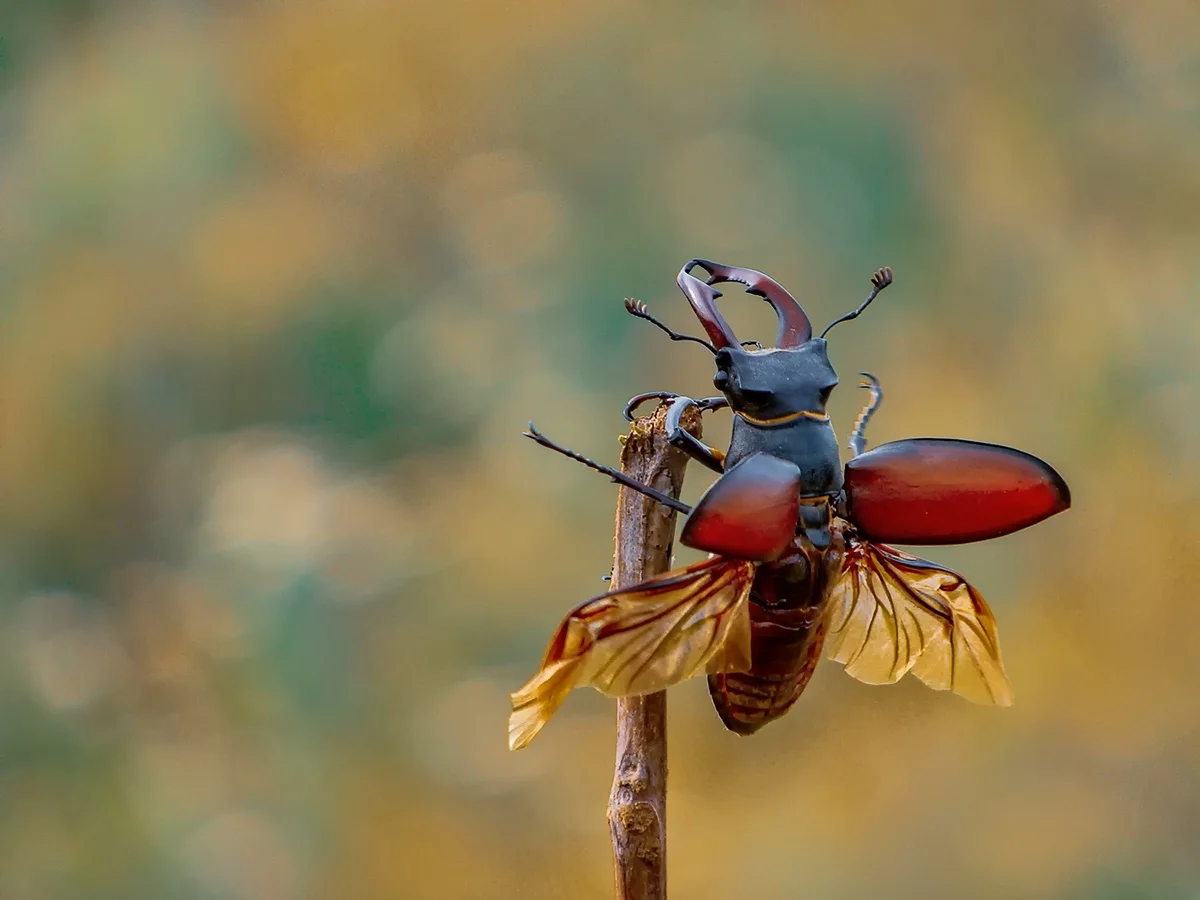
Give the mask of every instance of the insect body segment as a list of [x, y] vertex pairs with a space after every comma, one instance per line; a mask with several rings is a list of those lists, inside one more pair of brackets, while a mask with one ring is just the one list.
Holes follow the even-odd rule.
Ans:
[[[638, 395], [625, 407], [626, 419], [647, 398], [668, 402], [668, 440], [719, 475], [694, 508], [559, 445], [530, 427], [529, 437], [687, 515], [680, 542], [713, 554], [707, 560], [589, 600], [569, 613], [550, 642], [538, 673], [511, 697], [510, 748], [526, 746], [574, 687], [590, 685], [617, 697], [651, 693], [705, 672], [719, 717], [730, 730], [747, 735], [785, 713], [800, 696], [822, 653], [843, 664], [850, 675], [868, 684], [892, 683], [910, 672], [929, 686], [985, 703], [1008, 705], [1012, 699], [990, 610], [978, 591], [949, 569], [887, 546], [885, 542], [945, 544], [985, 539], [1017, 531], [1069, 507], [1070, 495], [1064, 480], [1047, 463], [1016, 449], [969, 441], [923, 438], [895, 441], [866, 452], [865, 427], [882, 397], [877, 380], [865, 375], [873, 397], [856, 422], [850, 441], [852, 459], [843, 467], [825, 405], [838, 380], [823, 336], [836, 324], [857, 317], [894, 278], [890, 268], [876, 271], [868, 299], [813, 338], [808, 317], [792, 295], [761, 272], [696, 259], [685, 265], [676, 280], [712, 342], [691, 338], [713, 353], [720, 396], [698, 401], [664, 391]], [[746, 350], [716, 307], [721, 282], [738, 282], [773, 306], [780, 322], [775, 347]], [[728, 452], [707, 445], [679, 427], [681, 412], [693, 405], [707, 411], [728, 406], [735, 416]], [[675, 340], [688, 340], [652, 317], [643, 304], [627, 300], [628, 311], [657, 325]]]
[[784, 460], [764, 454], [753, 454], [731, 468], [708, 489], [688, 516], [680, 538], [685, 545], [722, 555], [759, 562], [773, 561], [783, 555], [793, 541], [799, 514], [801, 473], [797, 467]]
[[842, 549], [840, 538], [832, 547], [821, 550], [798, 537], [784, 557], [758, 568], [749, 599], [752, 665], [747, 670], [709, 674], [708, 682], [711, 698], [723, 723], [730, 730], [746, 736], [786, 713], [803, 692], [821, 655], [825, 637], [828, 589], [841, 567]]
[[981, 442], [934, 438], [920, 438], [890, 442], [855, 457], [846, 464], [846, 510], [861, 536], [873, 541], [912, 544], [952, 544], [991, 539], [1025, 528], [1069, 507], [1069, 489], [1059, 474], [1039, 458], [1015, 449]]

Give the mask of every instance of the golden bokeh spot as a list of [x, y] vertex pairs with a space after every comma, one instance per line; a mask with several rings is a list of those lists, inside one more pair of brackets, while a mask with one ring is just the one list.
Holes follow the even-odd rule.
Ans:
[[344, 174], [368, 172], [387, 164], [422, 135], [425, 106], [410, 66], [411, 54], [404, 38], [408, 30], [402, 8], [384, 3], [351, 2], [329, 7], [313, 4], [288, 4], [261, 11], [242, 23], [240, 48], [246, 79], [241, 85], [248, 106], [246, 124], [283, 150], [327, 171]]
[[748, 135], [723, 131], [710, 133], [676, 147], [661, 163], [654, 180], [682, 238], [700, 247], [721, 247], [726, 255], [773, 240], [790, 227], [793, 175], [769, 144]]
[[468, 258], [479, 265], [498, 268], [520, 266], [545, 257], [553, 248], [564, 221], [564, 209], [560, 198], [551, 192], [534, 190], [512, 194], [479, 208], [464, 223], [463, 242]]
[[343, 247], [336, 213], [310, 193], [288, 184], [267, 184], [245, 190], [220, 201], [199, 224], [191, 238], [187, 260], [191, 276], [206, 302], [192, 313], [220, 331], [250, 329], [273, 326], [290, 306], [303, 299], [305, 288], [316, 282], [338, 259]]
[[545, 259], [560, 245], [567, 217], [566, 205], [561, 195], [545, 186], [533, 161], [516, 152], [493, 151], [472, 156], [460, 162], [448, 175], [441, 192], [441, 204], [469, 264], [482, 271], [512, 269]]

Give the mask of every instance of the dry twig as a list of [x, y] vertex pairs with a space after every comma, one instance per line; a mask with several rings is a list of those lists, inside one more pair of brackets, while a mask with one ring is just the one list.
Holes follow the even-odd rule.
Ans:
[[[667, 785], [666, 694], [661, 692], [644, 696], [618, 699], [618, 723], [616, 765], [608, 812], [613, 847], [618, 900], [666, 900], [666, 789]], [[659, 503], [623, 486], [618, 492], [612, 589], [625, 588], [667, 570], [670, 566], [676, 513]], [[687, 457], [667, 443], [664, 425], [667, 406], [662, 404], [652, 415], [635, 420], [621, 454], [621, 471], [673, 497], [679, 497]], [[699, 438], [701, 432], [700, 413], [690, 408], [683, 416], [682, 426]]]

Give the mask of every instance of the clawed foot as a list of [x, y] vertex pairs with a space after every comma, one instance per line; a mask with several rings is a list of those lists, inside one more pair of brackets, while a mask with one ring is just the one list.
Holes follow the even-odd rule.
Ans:
[[712, 397], [695, 400], [673, 392], [659, 391], [653, 391], [636, 395], [628, 401], [623, 410], [623, 415], [626, 421], [632, 422], [635, 418], [635, 410], [643, 403], [651, 399], [657, 399], [661, 401], [687, 401], [678, 404], [678, 414], [674, 414], [676, 422], [684, 409], [691, 405], [697, 406], [702, 412], [721, 408], [729, 404], [725, 397]]
[[632, 422], [635, 419], [634, 412], [641, 404], [650, 399], [658, 399], [662, 401], [678, 399], [681, 396], [672, 392], [658, 391], [653, 392], [646, 392], [635, 396], [628, 401], [623, 410], [623, 415], [626, 421]]

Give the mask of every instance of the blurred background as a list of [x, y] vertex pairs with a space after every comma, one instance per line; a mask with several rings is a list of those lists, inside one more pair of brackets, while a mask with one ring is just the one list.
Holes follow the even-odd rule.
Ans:
[[[531, 675], [561, 614], [600, 590], [611, 560], [613, 486], [519, 437], [526, 422], [608, 463], [617, 458], [623, 400], [644, 389], [711, 394], [709, 355], [624, 314], [630, 295], [679, 329], [700, 331], [673, 279], [693, 255], [765, 270], [794, 291], [819, 327], [861, 301], [875, 267], [892, 264], [898, 281], [865, 316], [832, 332], [830, 354], [844, 381], [830, 407], [844, 439], [862, 400], [855, 373], [874, 372], [888, 392], [869, 439], [952, 435], [1013, 444], [1047, 458], [1072, 484], [1074, 509], [1021, 535], [926, 554], [961, 569], [992, 600], [1018, 701], [1010, 710], [985, 709], [914, 683], [867, 688], [826, 662], [793, 712], [749, 740], [723, 731], [700, 680], [671, 692], [670, 881], [675, 898], [1200, 898], [1200, 601], [1200, 310], [1200, 10], [1193, 0], [764, 3], [738, 9], [718, 3], [170, 0], [159, 2], [2, 1], [0, 16], [0, 890], [2, 900], [371, 900], [389, 898], [610, 898], [612, 889], [605, 805], [613, 771], [613, 701], [578, 691], [529, 750], [506, 750], [507, 693]], [[767, 305], [731, 290], [722, 304], [741, 337], [773, 337]], [[725, 441], [729, 414], [714, 413], [707, 437]], [[695, 497], [711, 476], [694, 466], [684, 496]]]

